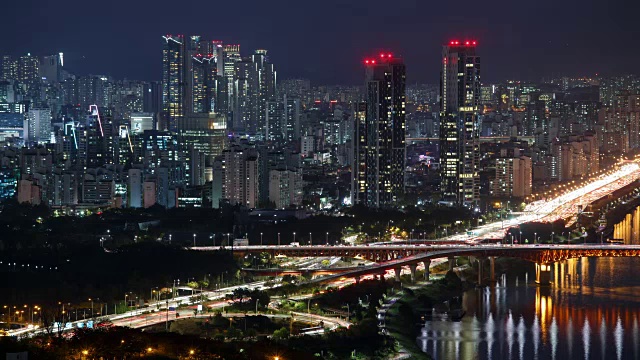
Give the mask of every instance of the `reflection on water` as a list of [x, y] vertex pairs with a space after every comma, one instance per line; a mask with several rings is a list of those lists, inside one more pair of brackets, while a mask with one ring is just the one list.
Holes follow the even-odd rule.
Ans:
[[627, 214], [625, 218], [619, 223], [614, 225], [614, 232], [613, 237], [616, 239], [623, 239], [625, 244], [640, 244], [640, 206], [633, 211]]
[[554, 285], [550, 287], [538, 287], [527, 280], [533, 277], [533, 265], [529, 273], [516, 277], [501, 276], [496, 287], [468, 291], [463, 298], [463, 305], [467, 313], [461, 322], [434, 321], [426, 323], [417, 340], [422, 349], [438, 359], [640, 359], [640, 331], [639, 327], [640, 305], [640, 282], [635, 274], [640, 265], [640, 258], [584, 258], [570, 260], [554, 265], [552, 277]]

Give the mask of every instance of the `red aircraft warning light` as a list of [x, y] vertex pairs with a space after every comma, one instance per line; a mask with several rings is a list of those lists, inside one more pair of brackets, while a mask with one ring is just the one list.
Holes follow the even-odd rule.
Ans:
[[469, 46], [475, 46], [477, 45], [477, 41], [473, 40], [475, 41], [466, 40], [463, 42], [462, 42], [458, 40], [451, 40], [449, 43], [450, 46], [456, 46], [460, 45]]

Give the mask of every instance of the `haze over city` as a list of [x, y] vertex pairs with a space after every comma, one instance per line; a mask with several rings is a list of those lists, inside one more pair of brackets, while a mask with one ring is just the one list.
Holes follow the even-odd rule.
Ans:
[[360, 60], [371, 50], [388, 50], [403, 56], [407, 64], [410, 83], [438, 83], [439, 46], [451, 38], [476, 38], [482, 45], [486, 64], [485, 81], [494, 82], [510, 79], [531, 80], [554, 76], [592, 76], [598, 73], [614, 75], [632, 71], [640, 57], [640, 52], [634, 44], [639, 34], [633, 16], [639, 5], [619, 0], [602, 2], [592, 0], [579, 2], [546, 0], [534, 2], [492, 1], [483, 3], [465, 0], [454, 2], [399, 1], [391, 3], [380, 0], [362, 2], [336, 0], [320, 3], [303, 3], [292, 1], [199, 2], [190, 0], [181, 2], [159, 1], [153, 3], [118, 1], [98, 4], [69, 0], [54, 2], [30, 0], [6, 3], [5, 12], [12, 15], [0, 24], [0, 30], [6, 35], [2, 49], [6, 54], [66, 52], [68, 65], [81, 74], [99, 73], [128, 79], [158, 80], [161, 65], [158, 59], [157, 36], [169, 33], [199, 34], [208, 38], [242, 44], [246, 49], [265, 48], [270, 50], [272, 59], [279, 64], [283, 78], [292, 77], [310, 78], [314, 84], [360, 84]]
[[640, 283], [635, 275], [640, 264], [640, 56], [637, 3], [582, 1], [490, 2], [359, 1], [335, 0], [319, 3], [285, 1], [203, 2], [135, 1], [91, 2], [27, 0], [4, 5], [0, 30], [5, 35], [0, 46], [0, 355], [10, 359], [192, 359], [325, 360], [473, 359], [640, 358]]

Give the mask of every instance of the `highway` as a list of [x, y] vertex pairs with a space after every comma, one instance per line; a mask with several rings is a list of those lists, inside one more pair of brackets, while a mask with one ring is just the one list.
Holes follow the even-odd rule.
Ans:
[[451, 236], [446, 240], [479, 241], [485, 239], [502, 239], [509, 228], [530, 222], [553, 222], [559, 219], [563, 219], [567, 221], [566, 227], [572, 226], [575, 222], [579, 210], [584, 209], [590, 204], [611, 194], [615, 191], [628, 185], [640, 178], [640, 167], [637, 162], [623, 164], [616, 170], [610, 173], [604, 174], [577, 189], [566, 192], [552, 199], [535, 201], [527, 205], [522, 214], [511, 219], [485, 224], [474, 229], [475, 235], [471, 236], [465, 234]]
[[[178, 319], [199, 318], [209, 318], [214, 314], [200, 314], [194, 315], [193, 309], [181, 309], [177, 311], [180, 316], [176, 317], [176, 311], [161, 311], [154, 313], [138, 315], [118, 320], [113, 322], [113, 326], [122, 326], [134, 328], [141, 328], [153, 325], [159, 324]], [[347, 321], [336, 318], [304, 313], [292, 312], [293, 317], [305, 319], [312, 322], [323, 322], [326, 328], [330, 330], [334, 330], [339, 327], [348, 327], [352, 324]], [[291, 318], [290, 314], [273, 314], [256, 313], [252, 314], [273, 318]], [[223, 311], [222, 316], [227, 317], [239, 317], [252, 316], [244, 313], [224, 313]], [[218, 309], [223, 308], [227, 305], [226, 301], [221, 302], [208, 305], [210, 309]]]
[[[147, 307], [129, 311], [124, 313], [101, 316], [100, 320], [109, 320], [115, 324], [124, 325], [128, 324], [131, 325], [136, 324], [144, 327], [140, 323], [147, 319], [147, 314], [142, 314], [153, 309], [158, 310], [165, 310], [152, 314], [155, 316], [148, 319], [153, 319], [158, 320], [159, 317], [164, 317], [162, 321], [166, 321], [166, 308], [176, 308], [181, 304], [189, 304], [189, 299], [195, 295], [188, 295], [160, 301], [149, 302]], [[266, 289], [264, 281], [256, 282], [233, 286], [213, 291], [203, 291], [201, 295], [206, 297], [208, 301], [224, 299], [227, 294], [239, 288], [258, 289]], [[12, 336], [35, 335], [47, 332], [44, 328], [35, 329], [24, 328], [9, 331], [7, 335]], [[69, 323], [73, 328], [77, 327], [79, 323], [86, 323], [88, 319], [70, 322]], [[173, 314], [175, 319], [175, 310]], [[280, 286], [276, 284], [274, 287]], [[191, 310], [192, 315], [194, 310]]]

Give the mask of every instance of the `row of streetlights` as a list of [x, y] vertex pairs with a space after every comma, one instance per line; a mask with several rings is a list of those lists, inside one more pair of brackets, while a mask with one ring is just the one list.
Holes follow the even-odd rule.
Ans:
[[[277, 234], [277, 243], [279, 247], [281, 244], [281, 234], [279, 231]], [[312, 232], [309, 232], [309, 245], [313, 245]], [[262, 247], [263, 243], [263, 237], [264, 233], [262, 231], [260, 234], [260, 244]], [[329, 232], [326, 232], [325, 237], [325, 243], [328, 244], [328, 240]], [[296, 232], [292, 232], [293, 237], [293, 241], [295, 244], [296, 240]]]
[[[537, 232], [534, 232], [534, 244], [540, 241], [540, 237], [538, 235], [537, 237]], [[553, 230], [550, 235], [550, 241], [553, 245], [554, 241], [555, 233]], [[519, 231], [519, 243], [522, 244], [522, 231]], [[515, 244], [514, 243], [514, 236], [515, 235], [511, 234], [511, 245]], [[561, 232], [563, 238], [565, 233], [566, 232]]]
[[26, 308], [28, 312], [27, 315], [27, 321], [30, 317], [32, 325], [34, 322], [34, 316], [42, 312], [42, 308], [39, 305], [29, 306], [25, 304], [23, 308], [18, 307], [14, 305], [12, 308], [10, 305], [3, 305], [3, 311], [6, 311], [7, 319], [10, 324], [13, 315], [15, 315], [13, 318], [15, 322], [22, 318]]
[[[193, 232], [193, 247], [197, 247], [197, 234]], [[280, 247], [281, 243], [281, 234], [279, 231], [277, 234], [277, 243]], [[309, 232], [309, 244], [313, 246], [312, 232]], [[263, 245], [264, 234], [262, 231], [260, 234], [260, 245]], [[227, 236], [227, 244], [230, 245], [230, 239], [231, 233], [222, 234]], [[329, 243], [328, 239], [329, 235], [329, 232], [325, 232], [325, 243], [327, 244]], [[213, 246], [215, 246], [215, 236], [210, 234], [209, 239], [213, 241]], [[293, 237], [293, 241], [295, 244], [297, 234], [296, 232], [292, 232]], [[173, 242], [172, 241], [172, 234], [168, 234], [169, 243]]]

